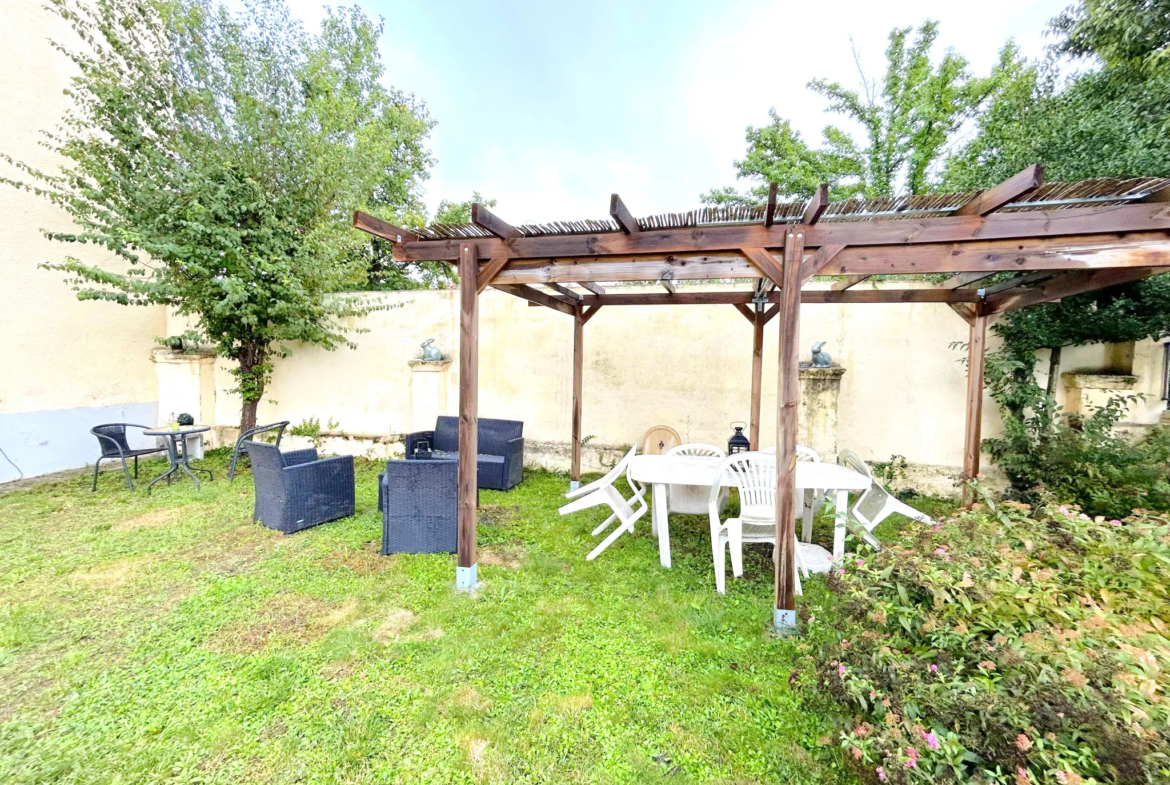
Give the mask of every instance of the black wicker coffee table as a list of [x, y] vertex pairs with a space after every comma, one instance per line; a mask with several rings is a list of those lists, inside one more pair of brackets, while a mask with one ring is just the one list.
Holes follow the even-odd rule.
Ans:
[[173, 475], [180, 471], [192, 478], [196, 485], [197, 489], [201, 487], [200, 481], [194, 472], [207, 472], [210, 480], [214, 479], [211, 470], [190, 466], [186, 446], [186, 436], [209, 431], [212, 427], [204, 425], [192, 425], [173, 429], [169, 427], [162, 427], [143, 431], [144, 435], [165, 437], [167, 441], [167, 449], [170, 467], [166, 472], [150, 482], [147, 488], [148, 495], [154, 484], [164, 479], [170, 484]]

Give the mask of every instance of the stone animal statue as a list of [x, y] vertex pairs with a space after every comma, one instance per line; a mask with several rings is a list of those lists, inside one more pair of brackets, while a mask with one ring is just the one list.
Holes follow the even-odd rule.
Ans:
[[823, 368], [827, 368], [831, 366], [831, 358], [830, 354], [824, 351], [823, 348], [826, 342], [821, 341], [813, 343], [812, 350], [812, 367]]
[[421, 345], [422, 351], [422, 360], [430, 362], [443, 360], [442, 355], [438, 348], [433, 346], [434, 338], [425, 340]]

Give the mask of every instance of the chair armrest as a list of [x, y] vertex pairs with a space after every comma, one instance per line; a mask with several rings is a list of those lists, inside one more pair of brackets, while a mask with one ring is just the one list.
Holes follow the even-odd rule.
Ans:
[[407, 434], [405, 441], [405, 457], [409, 458], [414, 454], [417, 442], [427, 440], [431, 445], [434, 450], [434, 440], [435, 430], [421, 431]]
[[318, 460], [318, 454], [316, 448], [305, 448], [281, 453], [282, 461], [285, 468], [306, 464]]
[[524, 437], [518, 437], [505, 442], [505, 461], [504, 474], [510, 486], [517, 484], [522, 480], [523, 474]]

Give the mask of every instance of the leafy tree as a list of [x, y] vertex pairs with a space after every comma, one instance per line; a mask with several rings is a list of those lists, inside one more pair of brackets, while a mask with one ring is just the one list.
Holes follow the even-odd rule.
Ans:
[[78, 68], [68, 93], [73, 100], [58, 131], [45, 137], [64, 162], [59, 172], [41, 171], [3, 156], [29, 179], [4, 181], [42, 195], [67, 211], [77, 229], [46, 233], [54, 241], [102, 246], [117, 255], [121, 267], [89, 265], [71, 256], [45, 267], [67, 272], [81, 299], [140, 305], [162, 304], [192, 318], [202, 336], [238, 365], [234, 371], [244, 403], [240, 427], [250, 427], [272, 370], [272, 359], [293, 342], [315, 343], [330, 349], [347, 343], [345, 320], [381, 307], [377, 302], [334, 293], [364, 286], [370, 263], [384, 252], [348, 226], [352, 209], [359, 208], [396, 220], [421, 212], [419, 185], [432, 161], [424, 142], [433, 123], [421, 101], [380, 85], [384, 70], [377, 43], [383, 27], [355, 8], [330, 11], [315, 36], [291, 20], [281, 0], [252, 0], [235, 14], [209, 0], [50, 0], [52, 9], [72, 26], [82, 44], [56, 44]]
[[[1052, 46], [1052, 57], [1044, 62], [1028, 62], [1015, 55], [1002, 63], [1002, 82], [976, 124], [977, 133], [946, 165], [945, 185], [958, 190], [990, 187], [1035, 161], [1044, 163], [1048, 179], [1072, 181], [1100, 177], [1170, 175], [1170, 61], [1165, 55], [1170, 36], [1170, 5], [1164, 0], [1086, 0], [1052, 20], [1051, 30], [1061, 38]], [[1014, 369], [1003, 381], [1016, 389], [1004, 392], [1011, 417], [1023, 416], [1020, 400], [1031, 399], [1036, 349], [1051, 348], [1047, 396], [1054, 395], [1062, 347], [1102, 342], [1126, 342], [1170, 335], [1170, 281], [1161, 276], [1103, 292], [1091, 293], [1006, 314], [992, 327], [1006, 343], [1001, 357]], [[1098, 68], [1064, 79], [1060, 73], [1060, 55], [1094, 59]]]
[[941, 159], [953, 134], [976, 113], [995, 89], [1014, 50], [1006, 48], [1000, 64], [989, 77], [972, 78], [965, 58], [948, 49], [936, 66], [930, 59], [938, 33], [938, 23], [928, 20], [911, 39], [912, 27], [892, 30], [886, 52], [887, 67], [880, 84], [868, 79], [858, 63], [863, 88], [859, 91], [817, 78], [808, 87], [829, 99], [829, 110], [860, 123], [865, 130], [864, 141], [856, 141], [847, 131], [832, 125], [825, 127], [821, 147], [812, 149], [773, 108], [768, 126], [747, 128], [747, 157], [735, 163], [738, 177], [764, 182], [750, 194], [740, 194], [730, 188], [714, 190], [703, 196], [707, 203], [758, 203], [766, 192], [766, 183], [776, 181], [782, 194], [795, 198], [808, 197], [820, 183], [828, 183], [837, 198], [858, 194], [870, 197], [889, 197], [905, 192], [919, 194], [929, 189], [933, 168]]

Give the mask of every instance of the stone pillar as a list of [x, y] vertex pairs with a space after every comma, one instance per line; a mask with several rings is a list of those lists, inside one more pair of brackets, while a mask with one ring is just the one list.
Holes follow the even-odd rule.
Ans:
[[1065, 408], [1068, 413], [1088, 417], [1098, 408], [1102, 407], [1110, 398], [1133, 393], [1138, 380], [1134, 375], [1097, 373], [1065, 373], [1060, 376], [1066, 388], [1066, 403]]
[[[158, 384], [158, 425], [171, 424], [180, 413], [189, 413], [197, 424], [216, 426], [216, 405], [215, 354], [203, 350], [193, 353], [174, 352], [168, 349], [159, 348], [154, 350], [151, 357], [155, 367]], [[211, 448], [219, 446], [217, 429], [213, 427], [211, 431], [201, 434], [202, 440]], [[198, 450], [193, 447], [193, 458]]]
[[408, 362], [412, 372], [411, 431], [434, 430], [438, 415], [447, 414], [447, 373], [452, 361], [448, 359], [430, 361], [419, 359], [413, 359]]
[[801, 394], [798, 423], [798, 442], [815, 450], [824, 461], [835, 462], [837, 453], [838, 404], [842, 377], [846, 370], [839, 366], [823, 368], [802, 365], [800, 369], [800, 382]]

